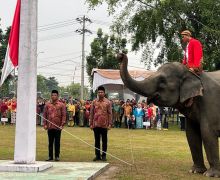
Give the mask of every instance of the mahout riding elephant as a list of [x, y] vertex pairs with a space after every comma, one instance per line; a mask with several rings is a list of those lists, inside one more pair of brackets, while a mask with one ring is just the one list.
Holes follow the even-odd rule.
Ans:
[[[135, 81], [129, 74], [127, 67], [128, 62], [127, 55], [122, 53], [117, 55], [120, 62], [120, 75], [126, 87], [139, 94], [147, 97], [149, 101], [159, 106], [164, 106], [177, 108], [180, 112], [186, 116], [186, 136], [190, 148], [193, 161], [194, 164], [190, 170], [191, 173], [202, 173], [206, 176], [213, 177], [220, 177], [219, 148], [218, 138], [220, 134], [220, 71], [210, 72], [204, 72], [199, 76], [189, 71], [185, 66], [178, 62], [168, 63], [163, 65], [154, 73], [142, 81]], [[205, 166], [203, 155], [202, 144], [203, 144], [210, 167], [208, 170]], [[192, 106], [188, 107], [188, 101], [193, 98]]]

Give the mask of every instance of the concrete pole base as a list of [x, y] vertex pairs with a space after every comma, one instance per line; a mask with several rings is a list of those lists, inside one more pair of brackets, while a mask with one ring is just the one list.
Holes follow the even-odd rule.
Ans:
[[23, 172], [30, 173], [43, 171], [47, 169], [52, 167], [54, 165], [50, 162], [37, 161], [33, 164], [15, 164], [14, 161], [5, 161], [0, 163], [0, 172]]

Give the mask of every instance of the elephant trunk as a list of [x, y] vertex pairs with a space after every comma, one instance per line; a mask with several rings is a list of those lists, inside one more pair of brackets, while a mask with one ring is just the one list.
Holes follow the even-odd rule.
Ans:
[[132, 91], [144, 96], [147, 97], [153, 96], [153, 94], [155, 91], [155, 83], [152, 81], [155, 81], [155, 78], [151, 78], [151, 77], [144, 79], [146, 80], [141, 81], [137, 81], [132, 78], [129, 73], [127, 67], [128, 63], [128, 59], [126, 55], [124, 54], [120, 54], [119, 53], [118, 58], [120, 61], [120, 73], [122, 80], [124, 83], [124, 85]]

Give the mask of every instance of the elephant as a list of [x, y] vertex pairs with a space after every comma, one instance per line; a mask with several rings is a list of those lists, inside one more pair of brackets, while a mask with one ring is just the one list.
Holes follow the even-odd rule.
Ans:
[[[220, 177], [219, 149], [218, 138], [220, 134], [220, 111], [219, 107], [220, 99], [220, 71], [210, 72], [204, 72], [199, 76], [193, 73], [184, 65], [178, 62], [167, 63], [161, 66], [157, 71], [153, 73], [147, 78], [141, 81], [134, 80], [129, 74], [127, 67], [128, 63], [128, 59], [126, 54], [120, 53], [117, 55], [120, 65], [120, 74], [124, 85], [132, 91], [144, 96], [151, 102], [159, 106], [170, 107], [178, 109], [186, 118], [186, 135], [192, 158], [194, 164], [188, 172], [195, 173], [201, 173], [206, 176], [211, 177]], [[206, 168], [204, 162], [202, 144], [203, 144], [209, 164], [209, 169]], [[186, 106], [187, 102], [193, 98], [192, 106]]]

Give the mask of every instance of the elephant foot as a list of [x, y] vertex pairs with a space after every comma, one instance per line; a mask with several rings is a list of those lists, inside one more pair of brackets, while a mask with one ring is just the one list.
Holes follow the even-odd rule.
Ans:
[[211, 168], [209, 169], [205, 172], [204, 173], [203, 175], [209, 177], [220, 177], [220, 170], [215, 168]]
[[204, 166], [199, 166], [193, 165], [191, 169], [188, 171], [191, 173], [199, 174], [197, 173], [201, 174], [207, 171], [207, 168]]

